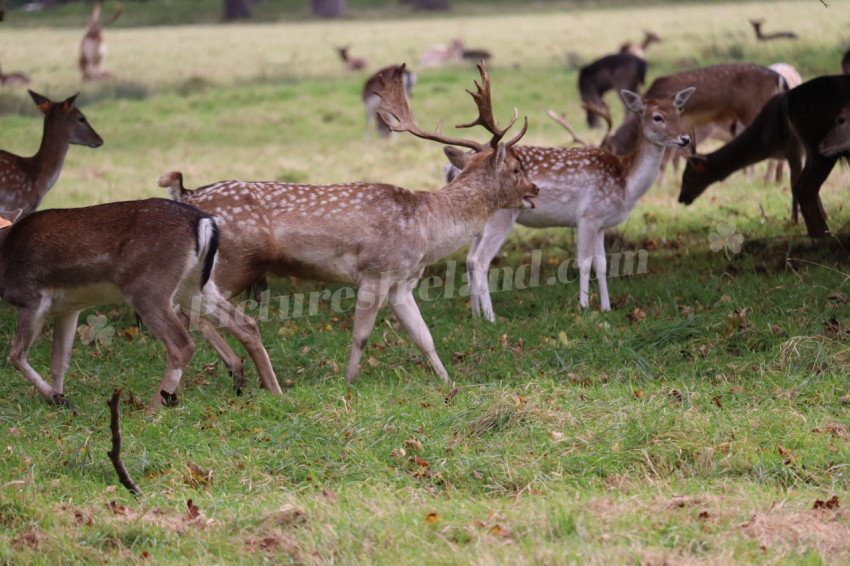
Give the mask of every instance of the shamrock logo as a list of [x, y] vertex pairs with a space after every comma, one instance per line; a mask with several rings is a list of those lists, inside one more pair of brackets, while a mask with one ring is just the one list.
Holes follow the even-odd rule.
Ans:
[[708, 236], [710, 249], [715, 252], [723, 250], [727, 258], [730, 259], [730, 253], [735, 254], [740, 253], [744, 238], [742, 234], [736, 232], [736, 227], [734, 223], [720, 223], [717, 227], [717, 232], [713, 232]]
[[113, 327], [107, 325], [107, 319], [105, 315], [98, 314], [87, 316], [87, 325], [81, 325], [78, 329], [78, 333], [83, 344], [96, 346], [103, 345], [107, 346], [111, 344], [115, 331]]

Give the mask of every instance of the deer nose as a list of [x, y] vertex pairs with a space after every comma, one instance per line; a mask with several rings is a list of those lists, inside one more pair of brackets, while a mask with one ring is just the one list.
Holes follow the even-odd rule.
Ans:
[[681, 137], [680, 135], [679, 141], [680, 147], [684, 147], [688, 146], [691, 142], [691, 140], [690, 136], [686, 135], [682, 135]]

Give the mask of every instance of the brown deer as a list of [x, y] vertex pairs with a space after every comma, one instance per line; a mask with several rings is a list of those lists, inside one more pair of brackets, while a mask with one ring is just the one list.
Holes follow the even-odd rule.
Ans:
[[422, 68], [438, 66], [448, 63], [462, 61], [465, 49], [462, 40], [458, 39], [452, 39], [448, 46], [444, 45], [432, 45], [426, 49], [419, 61], [419, 67]]
[[757, 40], [762, 41], [780, 39], [797, 39], [798, 37], [795, 33], [788, 31], [781, 31], [767, 34], [763, 33], [761, 26], [762, 26], [765, 20], [749, 20], [754, 30]]
[[20, 72], [16, 72], [5, 74], [0, 69], [0, 86], [14, 86], [26, 84], [30, 84], [30, 78], [27, 74]]
[[0, 209], [10, 210], [21, 209], [24, 216], [37, 208], [46, 194], [56, 182], [60, 174], [70, 143], [95, 148], [100, 147], [104, 141], [93, 129], [75, 103], [77, 95], [72, 96], [62, 102], [54, 102], [43, 96], [32, 91], [28, 91], [38, 108], [44, 115], [44, 125], [41, 143], [37, 153], [31, 157], [21, 157], [0, 149]]
[[[20, 219], [20, 211], [0, 213], [3, 223], [0, 233], [0, 296], [17, 310], [17, 324], [10, 355], [11, 362], [49, 403], [65, 405], [63, 387], [79, 314], [85, 308], [126, 300], [157, 339], [167, 348], [167, 370], [149, 406], [150, 412], [176, 401], [175, 392], [195, 347], [173, 308], [175, 302], [195, 316], [203, 316], [228, 329], [243, 343], [257, 366], [264, 387], [274, 394], [281, 394], [255, 322], [227, 302], [209, 280], [218, 244], [218, 230], [212, 218], [196, 209], [161, 198], [73, 209], [42, 210]], [[52, 384], [48, 384], [28, 363], [28, 353], [48, 317], [54, 321], [51, 367]], [[243, 380], [234, 377], [236, 387], [241, 388]]]
[[338, 47], [337, 50], [346, 67], [346, 71], [353, 71], [362, 70], [368, 67], [368, 62], [363, 57], [351, 57], [349, 53], [350, 46]]
[[314, 186], [274, 182], [223, 181], [190, 192], [182, 188], [181, 174], [174, 172], [161, 177], [158, 184], [169, 187], [173, 197], [218, 217], [222, 234], [220, 257], [213, 274], [216, 284], [224, 291], [239, 293], [268, 272], [357, 286], [351, 354], [344, 377], [349, 384], [358, 376], [359, 363], [381, 305], [387, 302], [443, 382], [450, 379], [435, 349], [434, 342], [414, 300], [413, 291], [425, 267], [454, 251], [484, 227], [490, 217], [499, 209], [529, 207], [538, 190], [526, 174], [512, 147], [525, 133], [527, 125], [507, 143], [500, 142], [515, 121], [517, 113], [505, 128], [498, 128], [492, 112], [489, 76], [484, 65], [480, 64], [481, 82], [473, 96], [480, 112], [476, 120], [462, 127], [482, 125], [493, 135], [488, 143], [457, 139], [419, 129], [412, 118], [404, 88], [403, 64], [376, 91], [382, 100], [380, 111], [395, 118], [387, 128], [452, 146], [472, 148], [470, 155], [453, 147], [445, 147], [446, 156], [463, 172], [438, 192], [411, 191], [384, 183], [352, 183]]
[[515, 223], [529, 227], [577, 227], [577, 251], [580, 279], [579, 302], [582, 307], [589, 306], [589, 283], [591, 270], [594, 266], [600, 293], [600, 309], [605, 312], [611, 308], [606, 279], [607, 268], [604, 245], [604, 231], [623, 222], [640, 199], [654, 182], [665, 147], [686, 147], [691, 142], [681, 125], [680, 112], [695, 90], [691, 87], [674, 94], [671, 98], [643, 100], [638, 94], [626, 90], [620, 91], [628, 109], [640, 116], [640, 141], [632, 154], [620, 157], [599, 148], [557, 148], [518, 146], [513, 149], [528, 171], [529, 177], [540, 189], [533, 209], [501, 210], [493, 215], [480, 235], [473, 239], [467, 259], [472, 315], [482, 315], [490, 321], [496, 321], [488, 286], [488, 268]]
[[[628, 53], [619, 53], [603, 57], [581, 68], [579, 73], [578, 86], [581, 101], [594, 106], [601, 107], [605, 93], [610, 90], [618, 92], [624, 89], [637, 92], [644, 83], [647, 67], [647, 63], [644, 59]], [[588, 109], [586, 116], [588, 127], [595, 128], [600, 125], [596, 114]]]
[[843, 155], [846, 160], [849, 156], [847, 155], [850, 150], [850, 106], [845, 106], [838, 114], [831, 129], [818, 145], [818, 149], [821, 154], [827, 157], [833, 157]]
[[112, 75], [104, 70], [104, 66], [107, 54], [107, 45], [103, 33], [103, 26], [116, 21], [123, 11], [123, 7], [118, 4], [112, 17], [104, 25], [99, 22], [101, 6], [100, 2], [96, 2], [94, 6], [92, 16], [80, 46], [80, 54], [78, 65], [84, 81], [96, 80], [110, 78]]
[[[850, 75], [836, 75], [819, 77], [808, 81], [794, 89], [771, 99], [748, 127], [736, 138], [716, 151], [706, 155], [697, 155], [690, 157], [683, 173], [679, 202], [689, 205], [712, 184], [721, 181], [737, 170], [770, 157], [786, 158], [791, 169], [792, 195], [803, 216], [810, 237], [826, 237], [829, 233], [819, 195], [819, 189], [833, 168], [840, 155], [823, 155], [817, 148], [834, 126], [841, 112], [850, 101]], [[804, 155], [805, 167], [800, 165]]]
[[640, 44], [636, 44], [632, 42], [628, 42], [620, 46], [620, 53], [627, 53], [640, 58], [645, 58], [645, 52], [652, 43], [659, 43], [663, 40], [656, 34], [649, 31], [644, 31], [644, 38]]
[[[385, 126], [386, 115], [382, 121], [378, 115], [378, 110], [380, 106], [381, 100], [379, 96], [374, 91], [379, 88], [381, 80], [389, 80], [397, 67], [396, 65], [383, 68], [369, 78], [364, 84], [361, 94], [366, 115], [366, 126], [364, 136], [365, 141], [369, 139], [371, 130], [374, 122], [378, 138], [387, 138], [390, 134], [390, 130]], [[403, 70], [403, 81], [405, 93], [409, 98], [417, 81], [417, 74], [411, 71]]]

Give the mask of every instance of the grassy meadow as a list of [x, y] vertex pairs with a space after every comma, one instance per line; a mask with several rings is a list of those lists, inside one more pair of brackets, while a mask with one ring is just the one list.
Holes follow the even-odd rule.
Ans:
[[[285, 395], [277, 399], [258, 391], [253, 365], [246, 366], [250, 385], [240, 398], [211, 348], [201, 342], [184, 378], [181, 404], [150, 417], [143, 410], [165, 368], [164, 350], [125, 306], [106, 306], [82, 314], [79, 332], [92, 343], [76, 342], [64, 391], [77, 410], [51, 408], [5, 358], [14, 332], [14, 310], [0, 303], [0, 564], [130, 563], [465, 564], [837, 564], [850, 562], [850, 283], [850, 172], [839, 165], [820, 191], [835, 238], [815, 242], [790, 220], [789, 184], [764, 184], [764, 163], [752, 178], [739, 172], [685, 208], [677, 203], [677, 176], [650, 190], [625, 223], [608, 233], [608, 253], [636, 252], [636, 273], [609, 279], [613, 312], [579, 309], [574, 229], [513, 230], [493, 265], [509, 278], [493, 296], [497, 324], [471, 318], [462, 280], [465, 247], [426, 271], [430, 286], [419, 293], [422, 312], [457, 390], [442, 386], [387, 308], [379, 314], [356, 384], [347, 388], [342, 377], [350, 347], [353, 300], [342, 313], [323, 298], [308, 316], [294, 316], [284, 307], [327, 290], [323, 285], [292, 279], [271, 279], [272, 304], [260, 329]], [[71, 147], [60, 179], [41, 207], [77, 206], [164, 195], [155, 182], [164, 171], [179, 169], [190, 188], [229, 178], [324, 183], [380, 180], [420, 191], [441, 188], [442, 147], [407, 135], [364, 143], [360, 90], [366, 73], [345, 73], [333, 47], [347, 43], [375, 69], [404, 60], [420, 73], [411, 104], [420, 126], [431, 129], [445, 115], [446, 129], [475, 116], [467, 93], [478, 73], [467, 65], [418, 70], [415, 63], [427, 46], [457, 37], [494, 53], [490, 67], [496, 115], [508, 119], [514, 107], [529, 118], [528, 145], [564, 145], [568, 134], [544, 115], [548, 108], [566, 112], [583, 138], [602, 137], [584, 126], [576, 88], [577, 68], [651, 29], [665, 40], [648, 51], [651, 78], [689, 67], [725, 62], [794, 63], [805, 79], [838, 72], [841, 55], [850, 44], [847, 11], [836, 2], [799, 1], [585, 7], [557, 3], [518, 13], [503, 11], [327, 22], [131, 27], [135, 3], [126, 4], [121, 27], [107, 28], [109, 81], [82, 85], [75, 64], [86, 10], [77, 26], [0, 25], [0, 61], [4, 72], [27, 71], [33, 89], [58, 101], [80, 90], [79, 104], [106, 144], [97, 149]], [[43, 124], [24, 88], [0, 90], [0, 147], [24, 156], [36, 152]], [[106, 453], [110, 446], [108, 399], [116, 387], [122, 387], [123, 459], [145, 496], [135, 500], [119, 483]], [[798, 41], [756, 43], [748, 19], [765, 17], [767, 30], [794, 30]], [[30, 354], [32, 366], [48, 375], [51, 333], [49, 326]], [[529, 282], [527, 267], [541, 265], [539, 283]], [[617, 121], [623, 107], [608, 96]]]

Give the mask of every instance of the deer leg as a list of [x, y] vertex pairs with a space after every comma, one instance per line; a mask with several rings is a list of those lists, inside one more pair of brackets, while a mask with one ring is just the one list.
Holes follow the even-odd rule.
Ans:
[[416, 303], [413, 296], [413, 288], [416, 282], [415, 280], [400, 283], [389, 292], [389, 304], [410, 337], [428, 359], [433, 369], [439, 376], [444, 383], [451, 383], [448, 374], [437, 353], [433, 339]]
[[586, 222], [580, 222], [577, 231], [577, 252], [580, 276], [580, 287], [579, 300], [582, 307], [589, 307], [589, 283], [592, 266], [594, 262], [594, 255], [596, 247], [596, 240], [600, 231], [597, 227]]
[[[783, 152], [789, 166], [789, 174], [791, 186], [796, 185], [802, 172], [802, 147], [796, 143], [791, 143]], [[797, 223], [799, 219], [799, 204], [792, 190], [792, 211], [791, 216], [794, 223]]]
[[810, 237], [823, 237], [829, 234], [819, 195], [819, 191], [822, 184], [826, 179], [834, 166], [836, 160], [823, 158], [815, 152], [808, 152], [805, 166], [798, 180], [792, 187], [792, 194], [797, 200]]
[[244, 368], [241, 358], [233, 350], [217, 331], [212, 323], [208, 320], [204, 318], [196, 319], [195, 315], [187, 315], [186, 308], [181, 308], [180, 313], [180, 319], [185, 330], [197, 330], [208, 344], [209, 344], [224, 363], [233, 379], [235, 392], [240, 395], [241, 389], [245, 385]]
[[594, 259], [595, 272], [598, 282], [600, 294], [600, 310], [603, 312], [611, 310], [610, 301], [607, 286], [607, 267], [604, 244], [604, 230], [599, 230], [595, 243], [593, 261]]
[[360, 359], [369, 337], [374, 326], [378, 310], [389, 292], [389, 286], [388, 282], [377, 280], [363, 282], [358, 290], [357, 301], [355, 311], [352, 336], [352, 348], [345, 374], [345, 380], [347, 384], [353, 383], [358, 375]]
[[74, 311], [67, 313], [63, 313], [54, 317], [54, 332], [51, 356], [51, 367], [52, 385], [53, 389], [61, 395], [63, 391], [64, 378], [68, 368], [71, 354], [72, 347], [76, 331], [76, 325], [80, 311]]
[[28, 361], [28, 352], [43, 327], [50, 304], [49, 300], [45, 298], [35, 309], [25, 307], [17, 309], [17, 324], [9, 358], [13, 366], [23, 374], [25, 378], [33, 384], [38, 392], [51, 404], [62, 405], [66, 404], [61, 392], [57, 391], [40, 376], [31, 366]]
[[466, 261], [470, 293], [470, 299], [473, 316], [481, 315], [491, 322], [495, 322], [495, 316], [489, 291], [489, 282], [488, 275], [491, 262], [501, 247], [519, 215], [521, 211], [504, 209], [497, 212], [490, 218], [475, 245], [471, 247]]

